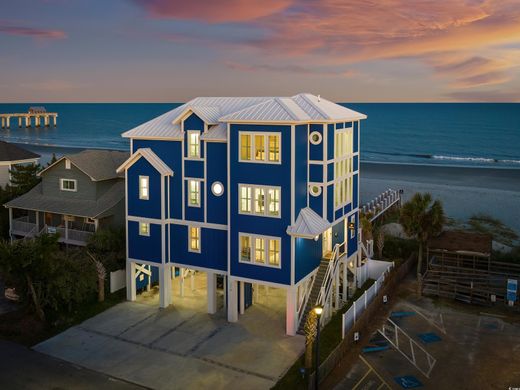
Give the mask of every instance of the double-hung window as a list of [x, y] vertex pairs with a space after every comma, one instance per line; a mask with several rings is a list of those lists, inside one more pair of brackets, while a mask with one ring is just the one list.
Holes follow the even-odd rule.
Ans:
[[352, 201], [353, 189], [353, 130], [352, 127], [335, 131], [334, 165], [334, 205], [336, 209], [342, 207]]
[[277, 187], [261, 186], [255, 185], [239, 184], [239, 214], [247, 214], [272, 217], [280, 217], [281, 209], [281, 188]]
[[200, 131], [190, 130], [188, 130], [188, 157], [191, 158], [200, 158]]
[[281, 241], [279, 237], [275, 237], [263, 236], [245, 233], [239, 233], [239, 242], [240, 246], [239, 251], [239, 262], [271, 267], [280, 268], [281, 264], [281, 244], [280, 246]]
[[190, 226], [189, 229], [189, 235], [188, 250], [191, 252], [195, 252], [200, 253], [201, 251], [201, 237], [200, 235], [201, 231], [200, 227], [196, 227]]
[[244, 162], [275, 163], [281, 163], [281, 133], [257, 132], [239, 132], [239, 161]]
[[190, 179], [189, 181], [188, 179], [188, 206], [195, 207], [200, 207], [200, 180], [194, 180]]
[[147, 176], [139, 176], [139, 199], [144, 200], [148, 200], [149, 198], [149, 177]]
[[149, 223], [141, 222], [139, 225], [139, 235], [144, 236], [150, 236], [150, 225]]
[[67, 191], [76, 192], [77, 190], [77, 180], [73, 179], [60, 179], [60, 189], [63, 191]]

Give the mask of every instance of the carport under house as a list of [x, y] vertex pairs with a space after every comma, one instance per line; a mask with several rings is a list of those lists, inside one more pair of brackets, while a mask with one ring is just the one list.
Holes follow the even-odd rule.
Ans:
[[224, 303], [228, 321], [235, 322], [253, 302], [252, 290], [263, 286], [283, 289], [286, 294], [286, 334], [293, 335], [302, 328], [308, 311], [317, 304], [323, 306], [325, 319], [351, 295], [356, 287], [356, 270], [360, 263], [362, 247], [359, 237], [359, 168], [360, 122], [367, 116], [311, 94], [299, 94], [292, 97], [212, 97], [196, 98], [123, 134], [130, 141], [131, 157], [117, 169], [126, 175], [127, 263], [127, 299], [134, 302], [139, 292], [151, 283], [158, 283], [160, 307], [175, 305], [172, 292], [172, 278], [183, 278], [190, 272], [207, 273], [207, 313], [217, 312], [217, 285], [223, 285]]

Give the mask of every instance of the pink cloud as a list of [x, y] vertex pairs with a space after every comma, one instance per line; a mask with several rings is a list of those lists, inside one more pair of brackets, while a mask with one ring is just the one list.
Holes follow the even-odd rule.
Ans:
[[270, 72], [293, 73], [291, 74], [309, 75], [332, 76], [339, 76], [350, 77], [356, 73], [351, 70], [341, 71], [326, 69], [311, 68], [298, 65], [282, 65], [260, 64], [246, 64], [234, 62], [226, 62], [226, 66], [232, 69], [247, 72], [265, 71]]
[[166, 19], [181, 19], [200, 20], [213, 23], [234, 22], [242, 22], [260, 18], [280, 12], [287, 8], [292, 2], [292, 0], [216, 0], [209, 1], [205, 0], [132, 0], [136, 3], [147, 10], [152, 17]]
[[64, 31], [58, 30], [40, 29], [31, 27], [21, 26], [16, 26], [5, 23], [0, 23], [0, 32], [8, 35], [17, 36], [22, 36], [35, 38], [40, 39], [63, 39], [67, 37]]

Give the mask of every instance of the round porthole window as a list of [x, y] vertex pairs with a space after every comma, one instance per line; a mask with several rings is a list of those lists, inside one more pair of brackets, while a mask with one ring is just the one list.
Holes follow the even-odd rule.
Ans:
[[322, 191], [322, 190], [321, 186], [315, 185], [311, 185], [310, 188], [310, 193], [311, 195], [316, 197], [320, 195]]
[[311, 144], [316, 145], [320, 144], [322, 141], [322, 137], [321, 133], [317, 131], [313, 131], [310, 135], [310, 140]]
[[211, 189], [212, 189], [212, 193], [216, 196], [220, 196], [222, 195], [224, 191], [224, 187], [222, 183], [217, 181], [213, 183]]

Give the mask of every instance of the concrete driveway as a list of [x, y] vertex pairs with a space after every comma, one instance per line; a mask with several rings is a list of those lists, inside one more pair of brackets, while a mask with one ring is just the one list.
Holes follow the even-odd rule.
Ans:
[[140, 296], [138, 302], [124, 302], [36, 346], [36, 350], [112, 376], [130, 382], [155, 389], [194, 388], [230, 389], [238, 386], [248, 389], [267, 389], [273, 386], [304, 350], [304, 338], [300, 336], [290, 337], [285, 335], [285, 295], [282, 290], [272, 289], [261, 292], [257, 303], [248, 309], [240, 318], [238, 323], [227, 323], [223, 309], [214, 315], [206, 314], [206, 300], [205, 281], [201, 276], [196, 279], [196, 289], [192, 292], [188, 287], [183, 298], [179, 296], [178, 285], [174, 284], [173, 305], [166, 309], [158, 309], [158, 293], [153, 290]]

